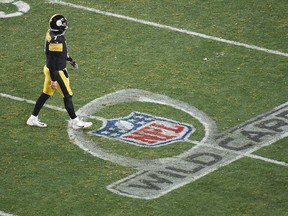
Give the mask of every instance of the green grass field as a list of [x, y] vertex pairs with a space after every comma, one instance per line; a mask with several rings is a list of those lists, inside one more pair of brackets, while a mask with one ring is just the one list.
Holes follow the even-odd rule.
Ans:
[[[47, 103], [55, 108], [44, 107], [40, 114], [41, 120], [48, 124], [48, 128], [32, 128], [25, 124], [33, 109], [31, 102], [36, 100], [42, 91], [43, 79], [42, 69], [45, 61], [43, 46], [49, 18], [56, 13], [64, 14], [70, 23], [66, 36], [70, 55], [80, 64], [77, 71], [70, 70], [74, 104], [76, 111], [95, 99], [126, 89], [137, 89], [165, 96], [192, 106], [203, 112], [215, 122], [219, 132], [224, 132], [287, 102], [288, 34], [287, 12], [288, 2], [284, 0], [241, 0], [237, 1], [219, 0], [180, 0], [176, 1], [160, 0], [120, 0], [116, 1], [68, 0], [53, 3], [43, 0], [22, 0], [30, 5], [30, 10], [17, 17], [2, 18], [1, 10], [7, 14], [18, 11], [16, 1], [0, 1], [0, 107], [0, 216], [95, 216], [176, 216], [283, 216], [288, 215], [288, 130], [287, 123], [283, 121], [268, 126], [274, 133], [282, 131], [281, 137], [254, 152], [249, 152], [261, 159], [257, 159], [247, 155], [200, 178], [153, 199], [144, 199], [121, 195], [108, 190], [107, 186], [138, 172], [136, 164], [127, 166], [97, 157], [80, 148], [67, 133], [68, 113], [54, 109], [64, 107], [62, 98], [57, 92]], [[186, 112], [166, 104], [132, 101], [121, 103], [105, 103], [102, 109], [92, 114], [107, 119], [124, 117], [135, 111], [193, 125], [197, 130], [186, 140], [155, 148], [136, 146], [118, 140], [82, 133], [85, 139], [100, 144], [95, 147], [124, 158], [131, 158], [144, 163], [163, 158], [174, 159], [196, 146], [201, 140], [205, 135], [205, 127]], [[91, 130], [97, 130], [103, 125], [98, 119], [90, 119], [94, 124]], [[264, 144], [270, 138], [271, 134], [261, 137]]]

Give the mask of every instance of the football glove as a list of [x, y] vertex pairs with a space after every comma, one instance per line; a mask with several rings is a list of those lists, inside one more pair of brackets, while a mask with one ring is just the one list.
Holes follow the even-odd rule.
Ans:
[[71, 64], [72, 68], [76, 70], [77, 68], [78, 70], [78, 63], [77, 65], [76, 61], [74, 61], [69, 55], [67, 58], [67, 62], [68, 60], [70, 64]]
[[78, 64], [73, 60], [74, 61], [70, 61], [70, 63], [71, 65], [74, 70], [78, 69]]

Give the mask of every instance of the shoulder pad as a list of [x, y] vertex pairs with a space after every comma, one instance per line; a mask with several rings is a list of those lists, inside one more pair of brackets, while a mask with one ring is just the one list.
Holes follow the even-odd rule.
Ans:
[[48, 32], [46, 34], [46, 38], [47, 42], [52, 43], [60, 43], [58, 42], [62, 43], [61, 42], [58, 38], [59, 38], [59, 35], [55, 34], [52, 34], [54, 33], [48, 30]]
[[49, 30], [46, 34], [46, 37], [45, 38], [47, 42], [50, 42], [51, 40], [51, 36]]

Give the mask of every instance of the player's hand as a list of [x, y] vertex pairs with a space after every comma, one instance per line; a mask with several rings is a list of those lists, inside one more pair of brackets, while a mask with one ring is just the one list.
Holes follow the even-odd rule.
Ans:
[[51, 81], [50, 87], [53, 89], [56, 89], [57, 87], [57, 81]]
[[77, 65], [76, 61], [72, 60], [74, 61], [70, 61], [70, 63], [72, 67], [74, 70], [78, 69], [78, 63]]

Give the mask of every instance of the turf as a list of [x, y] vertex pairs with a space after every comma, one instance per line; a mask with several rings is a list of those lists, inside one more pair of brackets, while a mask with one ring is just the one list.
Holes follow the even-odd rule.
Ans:
[[[19, 17], [0, 19], [0, 38], [1, 42], [0, 55], [0, 93], [35, 101], [41, 92], [43, 81], [42, 69], [45, 59], [43, 52], [44, 38], [49, 18], [56, 13], [62, 13], [69, 19], [69, 28], [66, 34], [70, 54], [79, 64], [79, 71], [70, 70], [73, 98], [76, 110], [93, 100], [119, 90], [132, 88], [145, 90], [167, 96], [184, 102], [196, 107], [205, 113], [216, 122], [219, 131], [224, 131], [272, 109], [287, 101], [287, 57], [263, 52], [138, 23], [130, 21], [44, 1], [25, 0], [31, 7], [30, 11]], [[67, 133], [67, 124], [68, 114], [43, 107], [40, 118], [49, 125], [46, 129], [26, 127], [25, 123], [33, 108], [32, 104], [0, 96], [0, 174], [0, 211], [19, 216], [59, 216], [88, 216], [92, 215], [115, 216], [121, 215], [158, 216], [240, 215], [283, 216], [287, 215], [288, 192], [288, 167], [245, 157], [198, 180], [172, 191], [157, 199], [147, 200], [132, 198], [118, 195], [107, 190], [107, 186], [136, 172], [134, 168], [121, 166], [95, 157], [81, 149], [70, 140]], [[287, 40], [287, 16], [288, 2], [284, 0], [240, 1], [185, 0], [175, 1], [161, 0], [113, 1], [69, 0], [71, 3], [110, 12], [217, 37], [288, 53]], [[105, 118], [117, 118], [127, 116], [134, 110], [194, 125], [197, 129], [190, 139], [199, 141], [204, 134], [203, 127], [186, 113], [165, 105], [137, 102], [132, 102], [108, 106], [96, 114]], [[154, 159], [175, 156], [192, 148], [193, 144], [184, 141], [157, 148], [144, 148], [101, 137], [85, 135], [90, 139], [101, 143], [101, 148], [127, 157], [141, 159]], [[271, 159], [288, 163], [287, 137], [259, 150], [255, 154]], [[63, 108], [63, 99], [57, 94], [47, 103]], [[16, 9], [15, 5], [0, 2], [0, 11], [12, 12]], [[102, 122], [94, 120], [93, 130], [101, 127]]]

